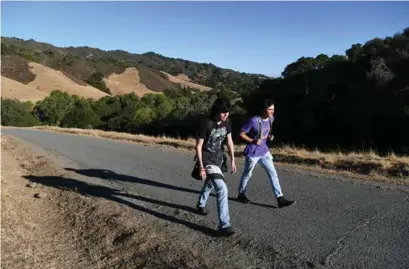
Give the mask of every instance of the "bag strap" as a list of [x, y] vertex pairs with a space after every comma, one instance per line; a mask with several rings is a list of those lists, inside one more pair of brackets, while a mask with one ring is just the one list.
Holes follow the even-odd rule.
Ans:
[[257, 117], [258, 127], [258, 137], [256, 138], [260, 139], [262, 136], [262, 125], [261, 118], [259, 117]]
[[270, 117], [269, 119], [270, 127], [269, 135], [270, 135], [272, 134], [273, 124], [274, 119], [273, 121]]
[[[262, 136], [262, 124], [261, 117], [257, 116], [256, 118], [258, 123], [258, 137], [256, 138], [261, 138]], [[273, 123], [274, 120], [270, 118], [269, 117], [269, 122], [270, 126], [269, 135], [273, 134], [272, 133]]]

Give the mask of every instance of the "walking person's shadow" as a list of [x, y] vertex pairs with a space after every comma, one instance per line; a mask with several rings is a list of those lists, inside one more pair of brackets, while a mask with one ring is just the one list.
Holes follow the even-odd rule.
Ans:
[[137, 210], [154, 216], [168, 221], [183, 225], [189, 228], [213, 237], [218, 237], [219, 235], [216, 230], [211, 229], [191, 222], [173, 217], [133, 203], [122, 198], [124, 197], [131, 198], [156, 204], [170, 207], [191, 212], [195, 212], [192, 208], [181, 205], [170, 203], [149, 198], [125, 193], [115, 189], [103, 186], [92, 185], [75, 179], [67, 178], [56, 176], [33, 176], [23, 176], [28, 180], [47, 186], [63, 190], [69, 190], [74, 191], [86, 196], [92, 196], [106, 199], [123, 204]]
[[[72, 171], [84, 176], [105, 179], [110, 180], [123, 181], [147, 185], [155, 187], [159, 187], [167, 189], [196, 194], [200, 194], [200, 191], [183, 187], [173, 185], [148, 179], [144, 179], [132, 176], [121, 174], [116, 173], [110, 170], [104, 169], [84, 169], [64, 168], [68, 171]], [[277, 208], [276, 206], [264, 204], [253, 202], [249, 204], [269, 208]], [[237, 198], [228, 197], [230, 198], [227, 198], [231, 201], [239, 202]], [[209, 196], [216, 197], [212, 192]]]

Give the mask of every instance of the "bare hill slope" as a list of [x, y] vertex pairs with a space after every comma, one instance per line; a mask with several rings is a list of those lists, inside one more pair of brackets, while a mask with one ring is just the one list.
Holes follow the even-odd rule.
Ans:
[[31, 62], [30, 61], [29, 66], [31, 72], [36, 75], [35, 80], [27, 84], [31, 86], [38, 90], [43, 92], [49, 94], [54, 90], [60, 90], [66, 92], [71, 95], [76, 95], [88, 98], [98, 99], [104, 96], [109, 95], [89, 85], [84, 86], [78, 84], [69, 78], [61, 72], [37, 63]]
[[168, 77], [168, 80], [174, 83], [180, 84], [183, 87], [187, 87], [194, 88], [198, 89], [202, 91], [207, 91], [212, 89], [213, 88], [209, 87], [195, 83], [191, 82], [187, 75], [183, 74], [180, 74], [176, 76], [174, 76], [170, 74], [163, 71], [160, 71]]
[[17, 99], [21, 101], [31, 101], [35, 103], [36, 102], [43, 99], [47, 96], [47, 94], [38, 90], [31, 86], [29, 86], [9, 78], [2, 76], [1, 77], [1, 96], [4, 98], [13, 99]]
[[129, 93], [134, 92], [137, 96], [141, 97], [147, 93], [158, 93], [149, 89], [143, 84], [140, 82], [139, 71], [135, 68], [127, 68], [123, 73], [119, 74], [114, 73], [109, 76], [103, 79], [106, 85], [110, 90], [113, 95], [120, 95]]

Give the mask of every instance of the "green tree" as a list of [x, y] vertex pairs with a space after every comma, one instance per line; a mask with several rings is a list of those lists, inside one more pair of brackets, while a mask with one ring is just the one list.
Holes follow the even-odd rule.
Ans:
[[111, 92], [109, 88], [108, 88], [103, 80], [104, 76], [101, 72], [97, 72], [95, 73], [94, 73], [88, 78], [87, 83], [92, 86], [106, 93], [111, 94]]
[[137, 127], [151, 123], [157, 116], [157, 114], [153, 108], [147, 107], [141, 107], [143, 108], [139, 108], [135, 113], [134, 118], [134, 123]]
[[34, 112], [42, 123], [53, 126], [59, 126], [62, 120], [65, 116], [68, 111], [73, 107], [74, 101], [77, 97], [71, 96], [67, 94], [69, 93], [59, 91], [57, 90], [53, 90], [50, 95], [43, 100], [38, 102], [34, 108]]
[[12, 126], [25, 127], [39, 125], [40, 123], [38, 119], [32, 112], [33, 104], [30, 102], [21, 102], [17, 100], [9, 99], [5, 99], [1, 98], [1, 124], [5, 126]]
[[92, 128], [100, 123], [99, 117], [93, 110], [88, 100], [82, 98], [76, 101], [72, 107], [65, 116], [61, 122], [61, 127], [88, 128]]

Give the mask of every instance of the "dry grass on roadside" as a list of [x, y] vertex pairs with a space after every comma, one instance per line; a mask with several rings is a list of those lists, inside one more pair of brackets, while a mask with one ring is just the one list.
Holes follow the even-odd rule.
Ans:
[[399, 157], [392, 153], [385, 157], [381, 157], [373, 151], [344, 153], [340, 152], [324, 153], [317, 150], [315, 151], [310, 151], [305, 149], [286, 146], [274, 149], [274, 156], [280, 159], [280, 162], [294, 164], [313, 166], [326, 170], [344, 171], [372, 177], [388, 177], [390, 182], [399, 183], [409, 183], [409, 156]]
[[213, 255], [202, 249], [185, 242], [181, 236], [173, 230], [166, 230], [166, 226], [144, 214], [134, 214], [138, 209], [133, 208], [131, 203], [121, 203], [120, 195], [113, 197], [103, 195], [113, 189], [100, 185], [94, 185], [78, 178], [75, 174], [63, 170], [50, 161], [47, 157], [38, 155], [12, 138], [1, 134], [2, 160], [2, 190], [1, 201], [3, 205], [1, 238], [2, 252], [1, 268], [66, 268], [79, 269], [144, 268], [148, 269], [179, 268], [191, 269], [202, 268], [235, 268], [227, 258], [223, 260], [211, 258]]
[[[314, 151], [288, 146], [272, 148], [272, 152], [277, 162], [317, 168], [322, 171], [344, 171], [359, 175], [363, 175], [369, 177], [366, 179], [372, 179], [376, 177], [383, 177], [383, 181], [387, 181], [399, 184], [404, 184], [409, 182], [409, 156], [399, 157], [392, 153], [389, 156], [381, 157], [373, 151], [365, 152], [343, 153], [342, 152], [324, 153], [317, 150]], [[122, 140], [136, 143], [148, 146], [164, 146], [193, 151], [195, 146], [195, 140], [191, 138], [185, 140], [160, 136], [154, 137], [152, 136], [95, 130], [71, 128], [63, 128], [48, 126], [31, 127], [31, 129], [47, 130], [52, 131], [80, 135], [84, 135], [117, 140]], [[236, 156], [241, 158], [241, 153], [244, 147], [243, 145], [236, 146]]]

